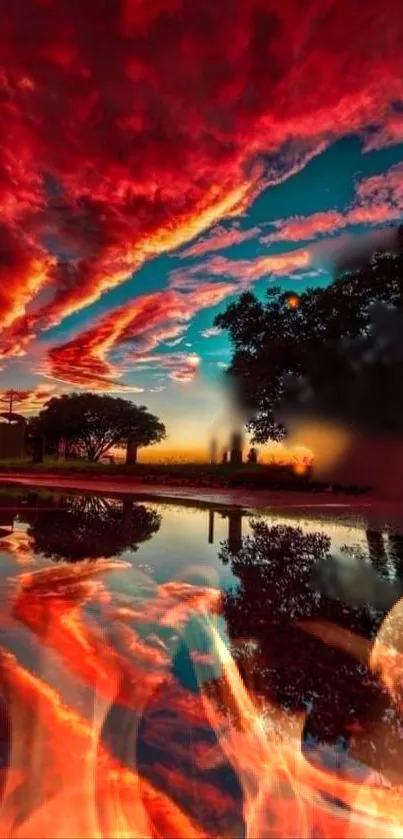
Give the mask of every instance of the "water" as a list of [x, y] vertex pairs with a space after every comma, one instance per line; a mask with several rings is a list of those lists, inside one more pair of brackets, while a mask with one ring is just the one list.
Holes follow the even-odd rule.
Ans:
[[[48, 617], [45, 629], [34, 609], [42, 609], [46, 598], [56, 598], [59, 607], [78, 595], [63, 581], [57, 595], [45, 569], [78, 567], [90, 559], [95, 567], [104, 560], [129, 563], [108, 574], [108, 595], [121, 611], [104, 629], [106, 643], [120, 653], [124, 638], [119, 629], [124, 609], [149, 656], [169, 655], [169, 678], [151, 690], [137, 715], [135, 743], [121, 732], [132, 731], [134, 710], [124, 698], [113, 704], [102, 727], [102, 739], [112, 754], [127, 766], [136, 765], [142, 774], [209, 830], [229, 830], [232, 835], [243, 835], [240, 781], [227, 759], [207, 769], [197, 756], [217, 747], [217, 738], [210, 724], [201, 725], [202, 710], [195, 711], [197, 719], [181, 712], [183, 697], [197, 708], [201, 680], [212, 685], [221, 673], [211, 654], [211, 644], [200, 628], [188, 630], [179, 616], [177, 627], [154, 612], [155, 592], [172, 582], [222, 590], [218, 625], [250, 692], [264, 708], [266, 703], [291, 713], [306, 712], [301, 746], [308, 760], [363, 777], [376, 770], [395, 783], [401, 772], [400, 742], [403, 732], [401, 716], [376, 675], [371, 673], [366, 659], [325, 640], [323, 629], [315, 635], [306, 630], [306, 623], [330, 624], [372, 642], [387, 615], [401, 597], [403, 582], [403, 521], [355, 514], [343, 506], [288, 508], [281, 510], [259, 511], [169, 503], [136, 499], [2, 489], [0, 493], [0, 611], [9, 618], [0, 621], [0, 645], [15, 654], [19, 663], [60, 692], [63, 700], [80, 713], [87, 703], [86, 665], [60, 646], [60, 635], [53, 639]], [[46, 583], [25, 615], [13, 606], [14, 587], [31, 572], [41, 572]], [[85, 621], [101, 621], [105, 602], [85, 596], [82, 606]], [[8, 763], [10, 732], [4, 710], [0, 733], [3, 766]], [[141, 619], [135, 610], [146, 609]], [[195, 655], [201, 665], [195, 670]]]

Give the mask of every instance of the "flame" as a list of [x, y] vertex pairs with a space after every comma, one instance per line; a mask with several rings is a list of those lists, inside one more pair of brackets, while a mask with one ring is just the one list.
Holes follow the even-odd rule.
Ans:
[[[19, 573], [10, 580], [10, 594], [0, 614], [0, 671], [2, 697], [10, 722], [10, 748], [7, 771], [1, 775], [0, 835], [6, 837], [181, 837], [218, 837], [239, 835], [234, 799], [212, 783], [211, 773], [228, 764], [238, 778], [242, 793], [242, 813], [247, 839], [270, 837], [401, 837], [403, 827], [403, 788], [386, 783], [375, 773], [363, 783], [311, 764], [301, 749], [304, 714], [292, 714], [247, 689], [222, 626], [219, 590], [209, 578], [204, 586], [178, 580], [158, 585], [148, 576], [123, 561], [101, 559], [74, 564], [65, 563]], [[301, 628], [349, 652], [376, 669], [397, 706], [402, 701], [403, 657], [397, 644], [403, 600], [389, 613], [374, 644], [332, 624], [303, 623]], [[195, 789], [190, 772], [186, 772], [183, 736], [186, 731], [214, 732], [215, 741], [204, 735], [193, 750], [193, 761], [200, 775], [196, 813], [188, 806]], [[187, 649], [197, 681], [197, 691], [183, 686], [175, 674], [174, 659], [180, 649]], [[137, 757], [140, 732], [152, 750], [168, 755], [167, 765], [154, 764], [152, 780]], [[16, 625], [36, 651], [31, 667], [21, 661], [12, 646]], [[108, 739], [105, 733], [111, 718], [117, 720]], [[204, 797], [206, 809], [215, 814], [205, 824]]]
[[20, 565], [28, 565], [35, 562], [32, 552], [33, 538], [23, 529], [16, 529], [6, 536], [0, 538], [0, 549], [6, 550], [15, 560]]

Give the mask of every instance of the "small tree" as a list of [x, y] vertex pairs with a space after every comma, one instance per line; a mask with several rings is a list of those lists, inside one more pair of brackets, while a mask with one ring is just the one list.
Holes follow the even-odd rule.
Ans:
[[[71, 445], [81, 447], [90, 461], [97, 461], [112, 448], [118, 446], [126, 446], [133, 453], [137, 453], [137, 447], [151, 445], [164, 439], [166, 435], [165, 426], [157, 417], [149, 413], [145, 406], [139, 406], [125, 399], [91, 393], [72, 393], [51, 399], [31, 425], [37, 434], [42, 434], [48, 442], [55, 443], [62, 437]], [[136, 460], [132, 457], [131, 463]]]

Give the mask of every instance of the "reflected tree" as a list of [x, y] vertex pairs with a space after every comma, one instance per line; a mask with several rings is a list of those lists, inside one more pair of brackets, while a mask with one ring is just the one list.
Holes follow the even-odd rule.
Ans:
[[329, 537], [319, 532], [304, 533], [300, 527], [294, 527], [282, 524], [269, 527], [265, 522], [257, 520], [251, 523], [252, 534], [243, 538], [241, 548], [235, 552], [231, 548], [229, 541], [224, 543], [219, 556], [225, 563], [230, 562], [232, 571], [240, 580], [239, 589], [224, 596], [226, 613], [233, 631], [236, 635], [244, 635], [246, 621], [250, 635], [259, 634], [266, 623], [295, 620], [311, 616], [315, 598], [310, 582], [312, 569], [315, 563], [326, 558], [329, 553], [330, 541]]
[[38, 506], [33, 515], [27, 512], [25, 516], [30, 525], [28, 532], [33, 538], [33, 552], [55, 560], [76, 561], [89, 558], [108, 557], [121, 554], [125, 550], [137, 551], [138, 544], [151, 538], [160, 528], [161, 516], [153, 510], [141, 504], [135, 504], [129, 499], [123, 501], [96, 496], [71, 496], [60, 498], [49, 510], [49, 501], [45, 507]]
[[246, 682], [256, 695], [276, 702], [285, 707], [308, 710], [306, 733], [315, 740], [335, 744], [341, 736], [349, 740], [349, 727], [356, 719], [362, 720], [376, 714], [382, 701], [379, 687], [363, 665], [345, 653], [329, 646], [301, 629], [304, 620], [331, 621], [368, 637], [374, 634], [381, 618], [365, 607], [351, 607], [320, 592], [314, 585], [314, 568], [330, 559], [330, 538], [321, 532], [305, 532], [300, 528], [282, 524], [271, 526], [258, 520], [251, 523], [251, 535], [244, 537], [241, 550], [234, 554], [226, 541], [221, 550], [221, 560], [230, 563], [239, 585], [223, 595], [223, 610], [237, 663]]

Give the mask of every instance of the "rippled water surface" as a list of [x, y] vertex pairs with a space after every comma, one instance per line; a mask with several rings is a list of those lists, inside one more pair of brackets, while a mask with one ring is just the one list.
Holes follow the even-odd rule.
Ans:
[[[55, 772], [69, 750], [69, 724], [61, 706], [96, 732], [97, 750], [92, 770], [110, 760], [141, 777], [141, 799], [149, 816], [157, 796], [166, 820], [154, 835], [188, 835], [192, 824], [203, 835], [245, 836], [247, 785], [242, 772], [242, 755], [235, 758], [221, 728], [232, 724], [237, 737], [246, 729], [240, 702], [242, 684], [265, 730], [276, 719], [302, 720], [299, 742], [307, 762], [362, 781], [379, 772], [385, 784], [400, 784], [402, 724], [397, 696], [370, 664], [371, 648], [386, 616], [397, 613], [392, 632], [399, 634], [399, 605], [403, 582], [403, 521], [355, 514], [345, 506], [288, 508], [286, 493], [283, 510], [260, 511], [165, 503], [138, 499], [4, 489], [0, 490], [0, 630], [2, 686], [1, 747], [2, 766], [22, 770], [21, 731], [29, 759], [38, 754], [32, 773]], [[21, 823], [55, 793], [50, 780], [41, 791], [30, 794], [12, 817]], [[105, 793], [100, 804], [94, 791], [98, 822], [109, 825]], [[271, 835], [287, 835], [277, 813], [260, 830], [277, 823]], [[225, 673], [227, 651], [241, 682]], [[283, 736], [281, 720], [275, 734]], [[249, 746], [244, 742], [246, 766]]]

